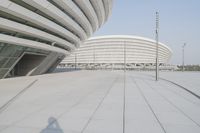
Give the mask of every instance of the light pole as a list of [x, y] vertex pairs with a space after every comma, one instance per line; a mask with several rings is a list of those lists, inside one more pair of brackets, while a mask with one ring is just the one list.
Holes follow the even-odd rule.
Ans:
[[77, 68], [77, 54], [75, 52], [75, 62], [74, 67], [75, 65], [75, 71]]
[[126, 43], [124, 41], [124, 72], [126, 72]]
[[159, 46], [158, 41], [159, 43], [159, 35], [158, 37], [159, 33], [159, 14], [160, 13], [156, 12], [156, 81], [158, 81], [159, 73], [159, 58], [158, 54]]
[[95, 66], [96, 59], [94, 58], [96, 58], [95, 55], [96, 57], [95, 52], [95, 46], [94, 44], [93, 53], [93, 63], [94, 67], [93, 65], [94, 69], [93, 67], [94, 71], [96, 69]]
[[186, 43], [184, 43], [182, 47], [182, 73], [184, 70], [184, 49], [186, 45]]

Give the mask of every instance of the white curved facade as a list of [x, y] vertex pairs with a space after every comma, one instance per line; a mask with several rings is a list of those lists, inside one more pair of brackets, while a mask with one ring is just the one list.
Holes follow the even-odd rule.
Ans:
[[[137, 66], [154, 66], [155, 62], [156, 48], [156, 42], [153, 40], [146, 38], [136, 36], [114, 35], [112, 36], [111, 36], [94, 37], [88, 40], [74, 53], [70, 56], [64, 59], [62, 63], [60, 64], [65, 64], [69, 66], [79, 65], [78, 66], [78, 67], [85, 68], [89, 68], [90, 66], [99, 68], [114, 67], [122, 68], [125, 61], [127, 68], [134, 68]], [[159, 43], [159, 63], [161, 64], [167, 64], [172, 54], [172, 50], [164, 44], [163, 43]]]
[[[21, 46], [51, 52], [59, 53], [59, 58], [62, 58], [67, 55], [76, 48], [80, 47], [80, 43], [92, 35], [101, 25], [105, 23], [111, 13], [112, 7], [112, 0], [0, 0], [0, 43], [3, 45], [7, 44]], [[0, 61], [2, 60], [3, 56], [0, 55]], [[3, 73], [0, 69], [0, 74]], [[3, 50], [2, 46], [0, 50]]]

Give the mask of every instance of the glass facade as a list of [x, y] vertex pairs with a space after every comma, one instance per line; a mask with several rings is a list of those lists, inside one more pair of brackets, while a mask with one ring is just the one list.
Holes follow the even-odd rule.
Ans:
[[11, 73], [10, 72], [14, 66], [19, 60], [22, 55], [27, 52], [31, 52], [31, 53], [47, 55], [51, 52], [47, 51], [26, 47], [15, 45], [8, 44], [2, 43], [0, 43], [0, 79], [10, 75], [11, 77]]

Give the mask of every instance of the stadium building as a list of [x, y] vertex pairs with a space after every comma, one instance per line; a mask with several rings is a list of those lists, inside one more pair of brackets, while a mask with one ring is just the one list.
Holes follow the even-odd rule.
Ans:
[[0, 3], [0, 78], [4, 78], [9, 77], [16, 76], [35, 75], [50, 72], [60, 63], [63, 58], [79, 47], [80, 43], [89, 37], [100, 27], [106, 22], [108, 18], [111, 13], [112, 5], [112, 0], [1, 0]]
[[[64, 59], [60, 65], [60, 67], [72, 68], [87, 69], [124, 69], [124, 63], [125, 65], [126, 69], [149, 69], [147, 70], [155, 69], [156, 44], [155, 40], [150, 39], [136, 36], [114, 35], [112, 36], [108, 36], [94, 37], [88, 40], [78, 49], [73, 54], [68, 57]], [[166, 45], [162, 43], [159, 42], [159, 64], [161, 69], [167, 69], [171, 68], [167, 64], [172, 54], [172, 50]]]

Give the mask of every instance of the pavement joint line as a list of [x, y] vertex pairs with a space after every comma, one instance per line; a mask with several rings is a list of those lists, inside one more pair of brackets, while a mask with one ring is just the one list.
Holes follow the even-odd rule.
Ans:
[[161, 128], [164, 133], [167, 133], [164, 127], [158, 118], [150, 104], [144, 94], [140, 87], [135, 80], [133, 76], [131, 76], [133, 81], [138, 89], [140, 93], [144, 99], [149, 108], [153, 114], [159, 124]]
[[126, 105], [125, 106], [126, 100], [126, 71], [124, 71], [124, 80], [123, 93], [123, 133], [125, 133], [125, 120], [127, 119], [125, 119]]
[[175, 82], [162, 78], [159, 78], [165, 81], [169, 82], [179, 87], [188, 92], [200, 100], [200, 96], [197, 94], [191, 91], [185, 87]]
[[[93, 91], [88, 92], [85, 96], [79, 99], [79, 101], [72, 105], [70, 109], [66, 110], [62, 113], [59, 115], [58, 116], [56, 119], [59, 120], [62, 116], [68, 112], [70, 112], [72, 108], [76, 107], [77, 106], [82, 102], [84, 101], [84, 99], [94, 92], [95, 92], [95, 90], [91, 90]], [[52, 123], [53, 125], [55, 121], [56, 123], [56, 120], [55, 119]]]
[[91, 116], [88, 120], [84, 127], [83, 128], [80, 133], [84, 133], [84, 132], [93, 118], [95, 114], [102, 104], [105, 99], [109, 93], [110, 91], [113, 87], [115, 83], [118, 79], [116, 76], [115, 81], [114, 79], [111, 85], [106, 92], [102, 99], [97, 106]]
[[173, 106], [186, 117], [193, 122], [199, 127], [200, 127], [200, 124], [198, 123], [194, 120], [182, 110], [176, 105], [173, 103], [167, 98], [162, 94], [156, 90], [156, 89], [152, 87], [152, 85], [151, 85], [147, 82], [143, 81], [149, 86], [150, 86], [151, 89], [153, 90], [162, 97], [169, 103]]
[[[165, 78], [159, 77], [159, 79], [163, 80], [164, 81], [170, 82], [172, 84], [181, 88], [184, 90], [189, 93], [191, 94], [197, 98], [200, 99], [200, 96], [192, 91], [191, 91], [185, 87], [175, 82], [172, 81], [164, 78]], [[150, 75], [150, 74], [143, 74], [143, 75], [147, 75], [147, 76], [154, 77], [153, 75]], [[141, 73], [142, 74], [142, 73]]]
[[17, 101], [18, 96], [19, 97], [24, 93], [32, 86], [39, 80], [37, 79], [36, 79], [33, 81], [24, 88], [22, 90], [9, 100], [3, 105], [0, 107], [0, 114], [5, 110], [6, 110], [8, 106], [14, 102], [16, 99]]
[[[185, 97], [179, 93], [176, 93], [178, 92], [171, 90], [173, 89], [168, 89], [171, 87], [167, 88], [167, 86], [162, 84], [159, 82], [158, 81], [159, 85], [160, 85], [164, 88], [169, 92], [173, 93], [178, 96], [187, 101], [195, 105], [200, 107], [200, 104], [198, 104], [195, 102]], [[166, 82], [163, 80], [166, 84], [168, 82]], [[184, 90], [183, 90], [184, 92], [186, 91]], [[172, 85], [174, 84], [169, 84]], [[187, 91], [186, 93], [188, 94]], [[179, 87], [178, 86], [178, 88], [179, 88]]]

